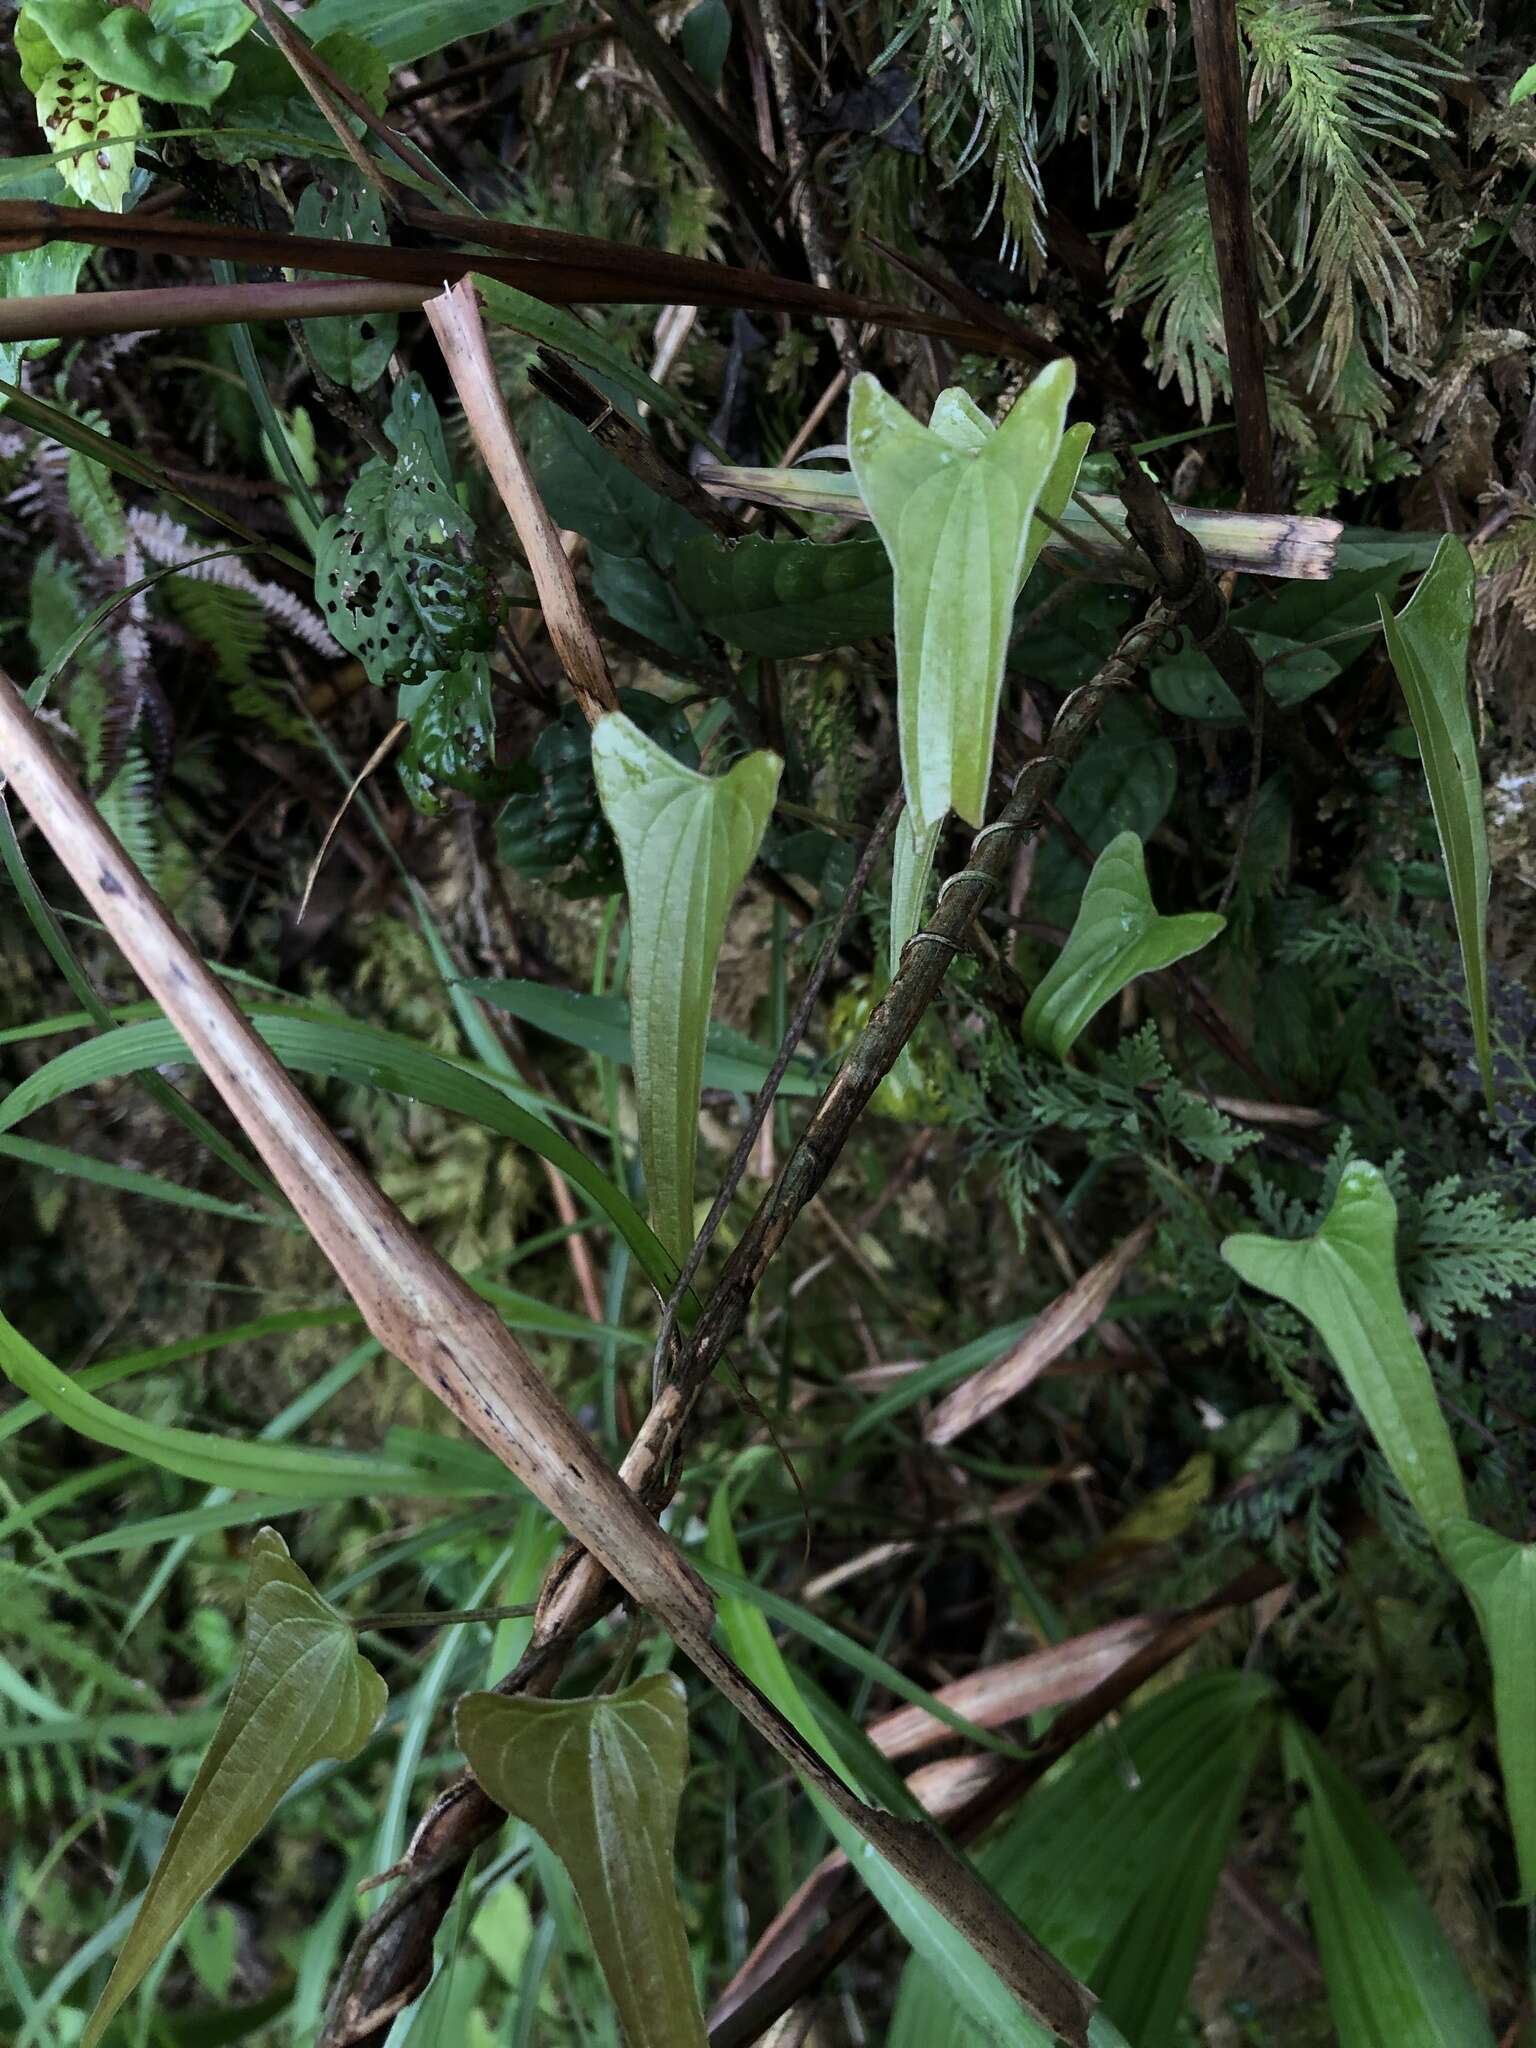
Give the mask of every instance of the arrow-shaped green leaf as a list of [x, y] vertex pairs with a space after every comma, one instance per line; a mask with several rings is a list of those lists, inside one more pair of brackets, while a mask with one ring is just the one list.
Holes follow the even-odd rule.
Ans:
[[630, 1003], [641, 1141], [654, 1226], [664, 1246], [681, 1261], [693, 1240], [693, 1190], [700, 1088], [717, 959], [730, 906], [757, 852], [774, 804], [782, 763], [769, 752], [753, 753], [717, 779], [683, 767], [620, 712], [600, 719], [592, 737], [593, 767], [602, 806], [621, 852], [631, 913]]
[[1308, 1732], [1292, 1716], [1282, 1720], [1282, 1744], [1287, 1772], [1308, 1797], [1299, 1821], [1308, 1901], [1328, 1988], [1330, 2011], [1341, 2048], [1493, 2048], [1488, 2022], [1453, 1949], [1398, 1852], [1359, 1795]]
[[[1065, 473], [1056, 469], [1076, 371], [1063, 359], [1039, 373], [995, 431], [962, 391], [942, 393], [925, 428], [868, 374], [855, 379], [849, 410], [849, 457], [861, 496], [892, 560], [903, 775], [915, 833], [924, 836], [952, 807], [973, 825], [982, 823], [1010, 622], [1032, 544], [1034, 515], [1049, 486], [1059, 487]], [[1076, 463], [1060, 499], [1070, 496]]]
[[674, 1836], [688, 1753], [685, 1693], [677, 1676], [663, 1672], [609, 1696], [565, 1701], [474, 1692], [460, 1702], [455, 1719], [456, 1736], [473, 1773], [487, 1795], [542, 1835], [570, 1875], [630, 2048], [703, 2048], [706, 2037], [690, 1966], [687, 1939], [673, 1877]]
[[1136, 833], [1127, 830], [1113, 838], [1094, 862], [1070, 936], [1058, 957], [1033, 994], [1023, 1017], [1025, 1038], [1062, 1058], [1099, 1010], [1134, 978], [1166, 967], [1209, 944], [1224, 928], [1226, 919], [1215, 913], [1158, 914], [1150, 895], [1142, 843]]
[[138, 1908], [137, 1915], [83, 2039], [82, 2048], [94, 2048], [112, 2018], [197, 1904], [264, 1827], [286, 1790], [320, 1759], [348, 1760], [362, 1748], [384, 1712], [385, 1683], [357, 1650], [353, 1630], [292, 1561], [280, 1535], [266, 1527], [252, 1544], [244, 1652], [231, 1697]]
[[1398, 1280], [1395, 1251], [1396, 1204], [1378, 1168], [1358, 1160], [1345, 1168], [1331, 1209], [1315, 1236], [1292, 1242], [1258, 1235], [1235, 1235], [1223, 1241], [1222, 1257], [1244, 1280], [1286, 1302], [1316, 1327], [1400, 1486], [1437, 1542], [1446, 1521], [1466, 1516], [1466, 1497], [1460, 1468], [1426, 1362], [1409, 1323]]
[[1445, 1523], [1440, 1532], [1442, 1554], [1472, 1600], [1488, 1650], [1492, 1669], [1497, 1743], [1520, 1872], [1522, 1901], [1536, 1899], [1536, 1544], [1519, 1544], [1468, 1519]]
[[1482, 788], [1467, 688], [1468, 650], [1474, 609], [1475, 571], [1464, 541], [1447, 535], [1405, 609], [1394, 618], [1383, 599], [1378, 599], [1387, 645], [1417, 736], [1456, 919], [1477, 1059], [1487, 1101], [1491, 1109], [1494, 1089], [1489, 1031], [1486, 934], [1490, 871]]

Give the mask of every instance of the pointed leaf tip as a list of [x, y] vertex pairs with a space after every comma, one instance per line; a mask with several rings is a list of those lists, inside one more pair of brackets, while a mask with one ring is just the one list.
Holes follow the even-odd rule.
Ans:
[[385, 1683], [357, 1649], [353, 1630], [294, 1563], [279, 1532], [265, 1526], [251, 1545], [245, 1646], [233, 1691], [143, 1896], [131, 1928], [84, 2036], [81, 2048], [93, 2048], [191, 1911], [261, 1831], [289, 1787], [316, 1761], [347, 1761], [360, 1750], [382, 1717], [387, 1697]]
[[475, 1692], [459, 1702], [455, 1730], [472, 1772], [488, 1796], [538, 1832], [564, 1864], [579, 1898], [597, 1956], [631, 2048], [704, 2048], [705, 2037], [673, 1871], [673, 1840], [688, 1758], [686, 1695], [674, 1673], [649, 1676], [612, 1695], [566, 1701]]
[[604, 715], [593, 730], [592, 760], [600, 801], [620, 849], [631, 910], [631, 1016], [642, 1151], [654, 1225], [666, 1249], [681, 1262], [693, 1240], [693, 1193], [700, 1089], [717, 960], [730, 907], [756, 856], [776, 798], [782, 762], [768, 751], [747, 755], [718, 778], [684, 767], [621, 712]]
[[1209, 944], [1225, 927], [1225, 919], [1214, 913], [1158, 914], [1150, 894], [1141, 839], [1128, 830], [1113, 838], [1094, 863], [1067, 943], [1031, 997], [1023, 1019], [1025, 1038], [1062, 1059], [1094, 1016], [1134, 978], [1167, 967]]
[[984, 813], [1009, 627], [1035, 529], [1034, 515], [1049, 488], [1069, 498], [1077, 464], [1065, 478], [1057, 466], [1076, 371], [1066, 358], [1049, 366], [1021, 393], [1000, 427], [995, 430], [963, 392], [943, 393], [926, 428], [867, 374], [855, 380], [849, 407], [849, 458], [861, 496], [892, 561], [898, 668], [898, 709], [904, 782], [917, 836], [924, 836], [952, 809], [977, 826]]

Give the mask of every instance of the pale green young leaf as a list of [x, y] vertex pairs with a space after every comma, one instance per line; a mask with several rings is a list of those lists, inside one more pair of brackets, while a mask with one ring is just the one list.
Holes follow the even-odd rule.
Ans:
[[1304, 1874], [1313, 1926], [1326, 1978], [1335, 2037], [1341, 2048], [1493, 2048], [1489, 2025], [1453, 1949], [1392, 1842], [1353, 1787], [1308, 1732], [1291, 1716], [1282, 1721], [1282, 1748], [1288, 1775], [1305, 1792], [1306, 1804], [1298, 1818]]
[[268, 1527], [253, 1542], [248, 1585], [246, 1641], [232, 1694], [143, 1897], [126, 1941], [81, 2044], [91, 2048], [190, 1912], [260, 1832], [288, 1788], [313, 1764], [325, 1758], [344, 1762], [358, 1753], [380, 1720], [387, 1698], [384, 1682], [357, 1650], [354, 1632], [293, 1562], [281, 1537]]
[[1492, 1669], [1497, 1745], [1520, 1874], [1520, 1896], [1526, 1903], [1536, 1897], [1536, 1545], [1517, 1543], [1470, 1520], [1455, 1519], [1440, 1530], [1441, 1553], [1472, 1601], [1488, 1651]]
[[58, 169], [67, 187], [87, 205], [109, 212], [122, 212], [132, 178], [135, 144], [130, 138], [139, 136], [144, 126], [138, 94], [96, 78], [81, 64], [73, 61], [48, 72], [36, 88], [37, 120], [55, 149], [77, 153], [59, 156]]
[[1402, 1489], [1436, 1540], [1447, 1520], [1466, 1516], [1466, 1497], [1460, 1467], [1424, 1356], [1409, 1324], [1396, 1265], [1396, 1205], [1380, 1170], [1357, 1160], [1345, 1168], [1331, 1209], [1316, 1235], [1298, 1242], [1245, 1234], [1228, 1237], [1221, 1247], [1223, 1259], [1246, 1281], [1288, 1303], [1315, 1326]]
[[1512, 107], [1536, 94], [1536, 63], [1532, 63], [1521, 75], [1511, 89], [1508, 104]]
[[[943, 825], [942, 817], [919, 833], [909, 805], [903, 809], [894, 830], [888, 963], [889, 978], [895, 980], [907, 946], [921, 927], [936, 852]], [[910, 1044], [903, 1045], [892, 1070], [892, 1081], [903, 1090], [916, 1090], [920, 1101], [926, 1085]]]
[[849, 455], [858, 489], [893, 563], [902, 774], [916, 834], [926, 834], [952, 808], [973, 825], [983, 820], [1009, 629], [1031, 539], [1033, 517], [1058, 456], [1076, 372], [1064, 359], [1039, 373], [994, 433], [963, 393], [944, 393], [935, 408], [935, 425], [923, 427], [869, 375], [855, 379], [849, 410]]
[[1447, 535], [1405, 609], [1394, 618], [1383, 599], [1377, 599], [1388, 648], [1415, 729], [1452, 900], [1465, 977], [1467, 1002], [1485, 1097], [1492, 1108], [1494, 1089], [1489, 1031], [1486, 933], [1490, 870], [1482, 787], [1467, 682], [1468, 651], [1474, 610], [1476, 573], [1464, 541]]
[[1026, 1040], [1063, 1059], [1090, 1020], [1134, 978], [1166, 967], [1209, 944], [1225, 927], [1225, 918], [1215, 913], [1158, 914], [1147, 881], [1143, 845], [1137, 834], [1127, 830], [1113, 838], [1094, 862], [1069, 939], [1030, 999], [1022, 1022]]
[[675, 1825], [688, 1762], [686, 1696], [678, 1677], [660, 1672], [606, 1697], [556, 1700], [478, 1692], [461, 1699], [455, 1717], [456, 1736], [471, 1769], [486, 1794], [539, 1833], [565, 1866], [580, 1902], [594, 1948], [631, 2048], [704, 2048], [705, 2034], [673, 1872]]
[[757, 853], [776, 795], [782, 763], [767, 751], [746, 756], [718, 779], [683, 767], [620, 712], [601, 718], [592, 735], [592, 762], [601, 804], [620, 848], [629, 900], [631, 932], [630, 1003], [641, 1141], [654, 1228], [674, 1258], [683, 1259], [693, 1239], [693, 1190], [700, 1089], [717, 958], [731, 904]]
[[205, 1429], [192, 1430], [155, 1422], [105, 1404], [53, 1364], [0, 1313], [0, 1369], [14, 1385], [81, 1436], [138, 1457], [155, 1466], [204, 1483], [300, 1502], [402, 1495], [414, 1497], [486, 1490], [379, 1454], [327, 1451], [282, 1443], [231, 1439]]

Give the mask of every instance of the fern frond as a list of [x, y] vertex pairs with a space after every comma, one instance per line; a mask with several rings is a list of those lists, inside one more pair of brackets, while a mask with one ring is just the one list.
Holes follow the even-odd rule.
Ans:
[[317, 612], [280, 585], [257, 578], [241, 560], [227, 555], [199, 562], [195, 558], [208, 552], [210, 543], [189, 535], [186, 528], [166, 515], [136, 506], [128, 514], [129, 528], [146, 556], [159, 565], [184, 567], [186, 578], [243, 592], [256, 600], [264, 614], [313, 650], [331, 660], [342, 660], [342, 652]]

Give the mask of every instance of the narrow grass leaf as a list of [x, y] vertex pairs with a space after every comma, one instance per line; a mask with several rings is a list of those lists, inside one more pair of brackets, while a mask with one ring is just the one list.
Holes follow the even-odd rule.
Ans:
[[1455, 1953], [1392, 1842], [1358, 1794], [1310, 1734], [1289, 1715], [1282, 1721], [1282, 1749], [1287, 1772], [1307, 1800], [1298, 1818], [1304, 1878], [1339, 2048], [1492, 2048], [1492, 2032]]
[[474, 1692], [461, 1701], [454, 1720], [457, 1738], [473, 1773], [487, 1795], [537, 1831], [563, 1863], [575, 1888], [599, 1962], [632, 2048], [703, 2048], [706, 2039], [673, 1872], [677, 1815], [688, 1763], [686, 1694], [679, 1678], [660, 1672], [609, 1696], [564, 1701]]
[[1519, 1544], [1470, 1520], [1452, 1520], [1439, 1531], [1442, 1554], [1472, 1600], [1487, 1647], [1492, 1668], [1496, 1735], [1507, 1806], [1516, 1846], [1522, 1902], [1536, 1898], [1536, 1544]]
[[1447, 535], [1405, 609], [1394, 618], [1384, 600], [1378, 600], [1387, 646], [1416, 732], [1455, 914], [1476, 1053], [1486, 1100], [1492, 1109], [1494, 1088], [1488, 1014], [1487, 921], [1490, 868], [1482, 789], [1467, 683], [1467, 666], [1475, 596], [1475, 571], [1464, 541]]
[[1125, 831], [1113, 838], [1094, 862], [1069, 939], [1030, 998], [1022, 1024], [1026, 1040], [1063, 1060], [1093, 1017], [1135, 978], [1168, 967], [1212, 942], [1225, 927], [1225, 918], [1215, 913], [1160, 914], [1155, 908], [1147, 881], [1143, 845], [1135, 831]]
[[1345, 1168], [1331, 1209], [1316, 1235], [1298, 1242], [1245, 1234], [1225, 1239], [1221, 1256], [1245, 1281], [1286, 1302], [1315, 1326], [1402, 1489], [1436, 1539], [1445, 1521], [1466, 1516], [1465, 1490], [1454, 1446], [1423, 1354], [1407, 1319], [1396, 1266], [1396, 1204], [1380, 1170], [1357, 1160]]
[[[823, 1798], [807, 1788], [817, 1810], [851, 1866], [916, 1953], [936, 1972], [976, 2038], [994, 2048], [1049, 2048], [1054, 2036], [1023, 2009], [993, 1968], [919, 1892]], [[725, 1593], [718, 1602], [719, 1625], [736, 1663], [832, 1770], [859, 1792], [846, 1763], [807, 1702], [780, 1651], [761, 1609], [753, 1600]], [[714, 1569], [743, 1578], [743, 1565], [731, 1518], [730, 1488], [723, 1485], [716, 1493], [709, 1515], [706, 1555]]]
[[683, 767], [620, 712], [601, 717], [592, 736], [592, 761], [602, 807], [620, 847], [629, 899], [631, 928], [630, 999], [642, 1152], [654, 1224], [665, 1250], [681, 1261], [693, 1240], [693, 1191], [700, 1092], [717, 959], [730, 907], [755, 857], [772, 811], [782, 763], [767, 751], [746, 756], [718, 779]]
[[196, 1904], [260, 1832], [288, 1788], [313, 1764], [323, 1759], [345, 1761], [356, 1755], [376, 1727], [387, 1703], [384, 1682], [357, 1650], [353, 1631], [293, 1563], [279, 1534], [267, 1528], [252, 1545], [244, 1652], [232, 1694], [137, 1911], [133, 1925], [83, 2039], [83, 2048], [95, 2048], [108, 2024]]
[[229, 1439], [212, 1432], [157, 1423], [110, 1407], [58, 1369], [0, 1314], [0, 1368], [17, 1388], [78, 1434], [194, 1480], [298, 1502], [401, 1495], [415, 1497], [487, 1490], [434, 1472], [373, 1454], [318, 1450], [278, 1443]]
[[893, 565], [902, 775], [916, 835], [923, 836], [952, 808], [974, 826], [983, 820], [1009, 629], [1032, 538], [1032, 520], [1058, 456], [1076, 372], [1064, 359], [1040, 372], [995, 431], [961, 391], [942, 393], [925, 428], [868, 374], [854, 380], [849, 409], [849, 452], [854, 478]]

